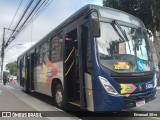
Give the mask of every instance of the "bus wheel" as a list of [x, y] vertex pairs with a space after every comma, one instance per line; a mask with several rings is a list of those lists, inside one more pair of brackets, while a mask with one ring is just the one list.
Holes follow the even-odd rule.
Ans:
[[56, 92], [54, 94], [55, 102], [56, 106], [61, 109], [64, 107], [64, 102], [63, 89], [61, 85], [62, 84], [57, 84], [57, 85], [54, 92]]

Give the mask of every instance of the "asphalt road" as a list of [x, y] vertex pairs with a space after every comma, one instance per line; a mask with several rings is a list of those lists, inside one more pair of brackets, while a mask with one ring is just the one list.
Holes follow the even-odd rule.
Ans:
[[[28, 102], [23, 96], [27, 95], [28, 96], [32, 98], [34, 98], [34, 103], [33, 100], [30, 104], [32, 107], [38, 111], [53, 111], [53, 109], [56, 110], [56, 109], [58, 110], [60, 109], [55, 108], [51, 97], [38, 93], [35, 93], [27, 94], [24, 92], [23, 92], [21, 87], [17, 84], [10, 84], [9, 83], [8, 88], [10, 88], [11, 92], [12, 93], [23, 101]], [[68, 112], [66, 113], [72, 116], [71, 118], [73, 119], [77, 119], [94, 120], [104, 120], [108, 119], [121, 120], [139, 120], [160, 120], [160, 117], [107, 117], [94, 117], [97, 116], [101, 116], [101, 114], [97, 113], [93, 113], [85, 111], [85, 113], [91, 115], [89, 116], [84, 116], [79, 117], [79, 113], [78, 115], [74, 113], [70, 112]], [[125, 111], [124, 116], [133, 112], [134, 111], [160, 111], [160, 89], [157, 89], [157, 98], [154, 100], [150, 102], [143, 106], [138, 107], [130, 109], [124, 110]], [[36, 102], [37, 100], [45, 103], [46, 104], [41, 104], [37, 105]], [[77, 110], [79, 109], [72, 106], [71, 105], [71, 109], [73, 109]], [[18, 94], [15, 92], [13, 91], [19, 91], [20, 94]], [[119, 113], [114, 113], [115, 115], [115, 116]]]

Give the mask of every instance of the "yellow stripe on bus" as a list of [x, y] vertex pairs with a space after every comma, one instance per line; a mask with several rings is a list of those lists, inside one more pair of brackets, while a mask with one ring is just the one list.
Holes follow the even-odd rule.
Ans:
[[69, 68], [65, 74], [65, 76], [68, 75], [68, 74], [74, 63], [74, 59], [73, 61]]
[[65, 61], [65, 64], [67, 62], [73, 52], [75, 48], [73, 47], [70, 53]]
[[73, 102], [69, 102], [69, 103], [80, 107], [80, 104]]

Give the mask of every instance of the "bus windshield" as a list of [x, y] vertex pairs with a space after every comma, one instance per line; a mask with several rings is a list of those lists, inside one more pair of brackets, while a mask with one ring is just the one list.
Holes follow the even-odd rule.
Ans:
[[153, 70], [153, 62], [149, 45], [148, 37], [146, 31], [142, 30], [143, 29], [138, 29], [130, 27], [123, 26], [115, 23], [114, 22], [110, 23], [101, 22], [100, 24], [101, 26], [101, 37], [97, 38], [98, 57], [101, 64], [111, 70], [113, 70], [119, 72], [132, 72], [145, 71], [149, 71]]

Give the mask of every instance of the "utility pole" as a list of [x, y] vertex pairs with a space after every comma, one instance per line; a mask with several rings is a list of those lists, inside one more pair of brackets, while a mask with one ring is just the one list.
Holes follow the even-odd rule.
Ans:
[[1, 78], [3, 84], [3, 69], [4, 55], [4, 51], [5, 37], [5, 27], [3, 30], [3, 38], [2, 43], [1, 56]]
[[[3, 31], [3, 38], [2, 42], [1, 55], [1, 79], [3, 84], [3, 71], [4, 57], [5, 56], [4, 51], [5, 49], [8, 45], [5, 44], [5, 30], [9, 30], [14, 31], [14, 30], [8, 28], [4, 28]], [[11, 37], [14, 38], [16, 37]]]

